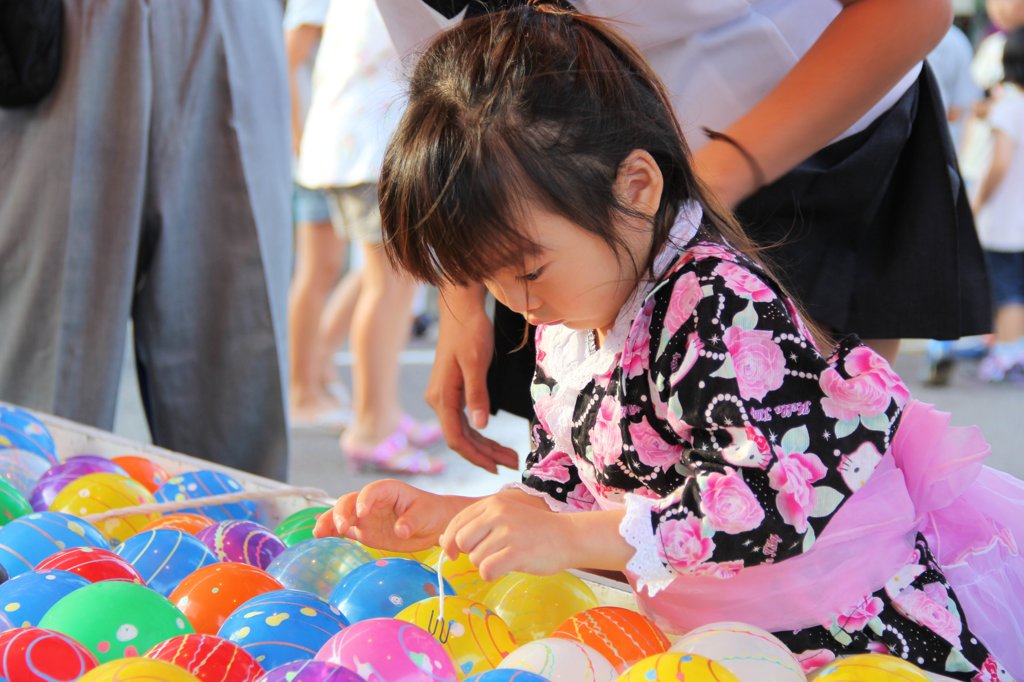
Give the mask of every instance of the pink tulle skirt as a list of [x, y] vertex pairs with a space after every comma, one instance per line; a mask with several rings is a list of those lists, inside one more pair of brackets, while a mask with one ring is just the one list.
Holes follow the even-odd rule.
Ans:
[[1018, 549], [1024, 546], [1024, 481], [982, 465], [991, 450], [977, 427], [949, 427], [949, 415], [913, 400], [906, 407], [890, 453], [885, 456], [867, 483], [846, 502], [808, 552], [779, 563], [748, 568], [726, 581], [708, 576], [681, 575], [668, 587], [654, 596], [638, 590], [638, 603], [655, 621], [672, 632], [682, 632], [715, 621], [742, 621], [773, 631], [796, 630], [829, 623], [832, 617], [884, 586], [912, 558], [916, 534], [921, 531], [965, 611], [968, 627], [1016, 679], [1024, 679], [1024, 561]]

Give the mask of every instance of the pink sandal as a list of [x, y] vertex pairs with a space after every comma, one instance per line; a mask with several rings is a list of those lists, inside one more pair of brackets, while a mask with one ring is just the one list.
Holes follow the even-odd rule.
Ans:
[[420, 448], [427, 448], [440, 442], [444, 437], [443, 431], [438, 423], [434, 421], [419, 421], [407, 415], [402, 415], [399, 422], [398, 431], [405, 435], [411, 445]]
[[374, 447], [368, 449], [342, 444], [341, 449], [344, 455], [354, 462], [359, 469], [364, 471], [369, 470], [397, 474], [417, 474], [432, 475], [441, 473], [445, 467], [444, 462], [430, 457], [426, 452], [412, 445], [406, 435], [399, 430], [393, 433]]

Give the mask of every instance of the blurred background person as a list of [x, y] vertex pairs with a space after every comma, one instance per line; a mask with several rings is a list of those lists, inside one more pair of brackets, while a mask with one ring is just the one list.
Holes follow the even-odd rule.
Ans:
[[412, 327], [412, 306], [417, 284], [389, 264], [383, 249], [376, 185], [386, 145], [402, 113], [403, 87], [400, 61], [373, 0], [331, 0], [315, 66], [312, 103], [303, 134], [297, 178], [302, 186], [326, 190], [333, 226], [344, 239], [360, 244], [363, 265], [349, 335], [352, 354], [352, 423], [341, 436], [340, 447], [348, 459], [362, 467], [390, 473], [434, 474], [442, 471], [444, 463], [424, 450], [441, 439], [441, 430], [435, 422], [420, 423], [404, 413], [398, 394], [399, 370], [398, 356], [408, 341]]

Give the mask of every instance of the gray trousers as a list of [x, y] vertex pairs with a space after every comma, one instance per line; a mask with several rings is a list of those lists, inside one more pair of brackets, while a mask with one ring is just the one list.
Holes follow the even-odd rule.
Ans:
[[281, 0], [67, 0], [63, 65], [56, 88], [41, 104], [27, 109], [0, 109], [0, 398], [106, 429], [112, 428], [128, 320], [133, 320], [141, 390], [155, 444], [282, 480], [286, 474], [288, 445], [285, 411], [285, 305], [291, 258], [288, 99], [282, 40]]

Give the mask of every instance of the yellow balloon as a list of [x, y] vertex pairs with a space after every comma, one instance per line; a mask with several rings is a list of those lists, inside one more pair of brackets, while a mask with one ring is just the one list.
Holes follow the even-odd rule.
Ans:
[[552, 576], [537, 576], [520, 573], [511, 573], [495, 582], [482, 601], [509, 625], [517, 642], [521, 645], [548, 636], [568, 618], [584, 610], [598, 606], [599, 602], [591, 589], [579, 578], [567, 572], [562, 572]]
[[817, 670], [809, 679], [817, 681], [832, 682], [927, 682], [929, 678], [919, 668], [900, 658], [882, 654], [860, 654], [837, 660]]
[[[412, 559], [419, 562], [428, 564], [433, 568], [436, 564], [436, 556], [434, 553], [439, 549], [436, 547], [410, 552], [403, 552], [380, 549], [357, 543], [371, 555], [374, 559], [387, 558], [401, 558]], [[430, 564], [430, 557], [434, 555], [434, 564]]]
[[[462, 553], [453, 561], [446, 557], [442, 565], [442, 574], [459, 596], [478, 601], [482, 601], [494, 583], [483, 580], [478, 571], [466, 554]], [[436, 570], [438, 559], [442, 551], [438, 546], [422, 561]]]
[[633, 665], [617, 678], [616, 682], [649, 682], [653, 680], [686, 680], [686, 682], [740, 682], [740, 680], [719, 663], [698, 655], [670, 652], [647, 657]]
[[141, 657], [133, 657], [113, 660], [96, 667], [78, 679], [78, 682], [202, 682], [195, 676], [181, 668], [168, 662]]
[[444, 647], [455, 666], [460, 679], [494, 669], [517, 646], [511, 631], [504, 621], [481, 603], [458, 596], [446, 596], [443, 600], [443, 619], [440, 612], [441, 600], [435, 596], [413, 604], [397, 614], [395, 618], [415, 624], [431, 633]]
[[[50, 510], [80, 516], [140, 505], [156, 503], [153, 495], [140, 483], [126, 476], [110, 473], [92, 473], [76, 479], [63, 488], [50, 505]], [[107, 537], [120, 542], [140, 532], [149, 523], [160, 516], [157, 512], [112, 518], [93, 524]]]

